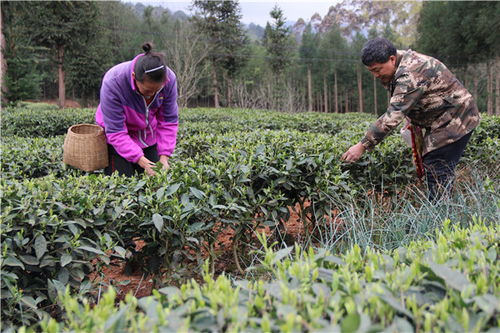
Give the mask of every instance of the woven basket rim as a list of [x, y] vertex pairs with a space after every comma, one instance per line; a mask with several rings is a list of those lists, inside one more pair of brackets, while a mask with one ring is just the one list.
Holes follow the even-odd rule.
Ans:
[[[69, 127], [68, 131], [68, 135], [79, 137], [89, 137], [103, 135], [101, 134], [105, 131], [104, 130], [101, 126], [94, 124], [76, 124]], [[77, 133], [72, 130], [78, 127], [92, 127], [97, 129], [94, 133], [84, 133], [86, 134], [78, 133]]]

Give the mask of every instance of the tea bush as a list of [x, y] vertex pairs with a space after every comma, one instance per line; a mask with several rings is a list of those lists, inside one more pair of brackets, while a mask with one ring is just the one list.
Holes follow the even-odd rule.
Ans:
[[137, 299], [130, 295], [116, 307], [114, 302], [116, 294], [111, 288], [93, 309], [87, 300], [81, 303], [66, 290], [58, 295], [66, 313], [61, 321], [46, 317], [37, 327], [48, 333], [71, 331], [88, 332], [150, 332], [171, 331], [290, 332], [305, 331], [351, 332], [358, 331], [425, 331], [482, 332], [496, 329], [500, 324], [500, 289], [498, 257], [500, 231], [497, 224], [487, 225], [479, 219], [466, 229], [455, 226], [448, 219], [441, 230], [437, 230], [432, 240], [418, 241], [390, 252], [378, 252], [368, 248], [363, 251], [356, 246], [338, 258], [325, 250], [304, 250], [298, 245], [276, 251], [261, 237], [264, 247], [260, 255], [261, 264], [252, 269], [269, 273], [270, 279], [266, 281], [231, 280], [223, 274], [216, 279], [211, 278], [206, 264], [203, 285], [193, 280], [179, 287], [166, 287], [154, 292], [152, 296]]
[[55, 106], [46, 104], [30, 103], [23, 103], [18, 107], [9, 107], [2, 110], [2, 122], [1, 124], [2, 136], [15, 136], [35, 138], [36, 137], [48, 137], [62, 135], [66, 134], [69, 127], [75, 124], [82, 123], [95, 123], [94, 118], [95, 110], [89, 109], [59, 109]]
[[[312, 206], [302, 207], [305, 214], [311, 214], [311, 224], [324, 219], [331, 211], [331, 194], [348, 197], [364, 196], [367, 189], [391, 185], [396, 189], [415, 180], [409, 150], [397, 136], [390, 137], [358, 163], [348, 165], [340, 162], [340, 156], [349, 146], [359, 141], [373, 117], [362, 114], [333, 115], [312, 113], [294, 114], [249, 110], [181, 110], [178, 147], [171, 160], [171, 169], [154, 177], [105, 177], [100, 174], [87, 174], [62, 165], [62, 136], [70, 125], [81, 122], [93, 122], [94, 109], [64, 110], [27, 104], [21, 107], [4, 110], [2, 122], [2, 226], [0, 233], [2, 240], [1, 272], [2, 292], [2, 323], [29, 324], [41, 319], [54, 303], [56, 294], [69, 285], [72, 293], [88, 294], [90, 286], [86, 276], [95, 257], [106, 265], [112, 255], [123, 258], [128, 255], [126, 247], [135, 236], [146, 241], [145, 255], [158, 257], [163, 267], [168, 267], [172, 257], [186, 255], [190, 248], [197, 250], [203, 246], [209, 252], [221, 230], [229, 226], [236, 230], [236, 240], [249, 234], [261, 223], [276, 228], [289, 214], [288, 207], [308, 199]], [[494, 168], [498, 163], [498, 117], [485, 117], [472, 139], [465, 161], [473, 163], [480, 162]]]

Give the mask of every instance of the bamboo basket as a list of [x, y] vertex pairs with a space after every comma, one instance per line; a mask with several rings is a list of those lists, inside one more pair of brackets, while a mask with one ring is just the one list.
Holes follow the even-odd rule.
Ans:
[[104, 129], [98, 125], [90, 124], [78, 124], [70, 127], [65, 138], [63, 149], [63, 162], [74, 167], [87, 172], [102, 169], [108, 166], [108, 151]]

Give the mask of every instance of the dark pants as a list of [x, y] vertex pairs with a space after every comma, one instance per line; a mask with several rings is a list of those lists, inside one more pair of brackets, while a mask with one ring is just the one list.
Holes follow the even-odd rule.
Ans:
[[470, 132], [457, 141], [430, 152], [423, 156], [423, 162], [425, 170], [429, 193], [428, 196], [428, 200], [435, 203], [444, 197], [450, 197], [452, 188], [455, 178], [455, 168], [463, 153], [472, 133]]
[[[144, 169], [137, 164], [128, 161], [116, 152], [116, 151], [112, 145], [108, 144], [109, 165], [104, 170], [105, 175], [110, 175], [115, 171], [122, 175], [129, 177], [133, 176], [135, 174], [143, 173]], [[156, 145], [154, 145], [143, 149], [144, 155], [146, 158], [155, 163], [159, 161], [159, 156], [157, 150]]]

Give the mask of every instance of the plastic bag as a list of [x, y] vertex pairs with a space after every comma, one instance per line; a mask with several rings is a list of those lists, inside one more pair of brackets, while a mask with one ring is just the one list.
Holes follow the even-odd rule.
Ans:
[[409, 129], [410, 123], [408, 122], [406, 122], [402, 128], [401, 127], [400, 133], [403, 140], [409, 147], [412, 147], [412, 145], [411, 130]]

